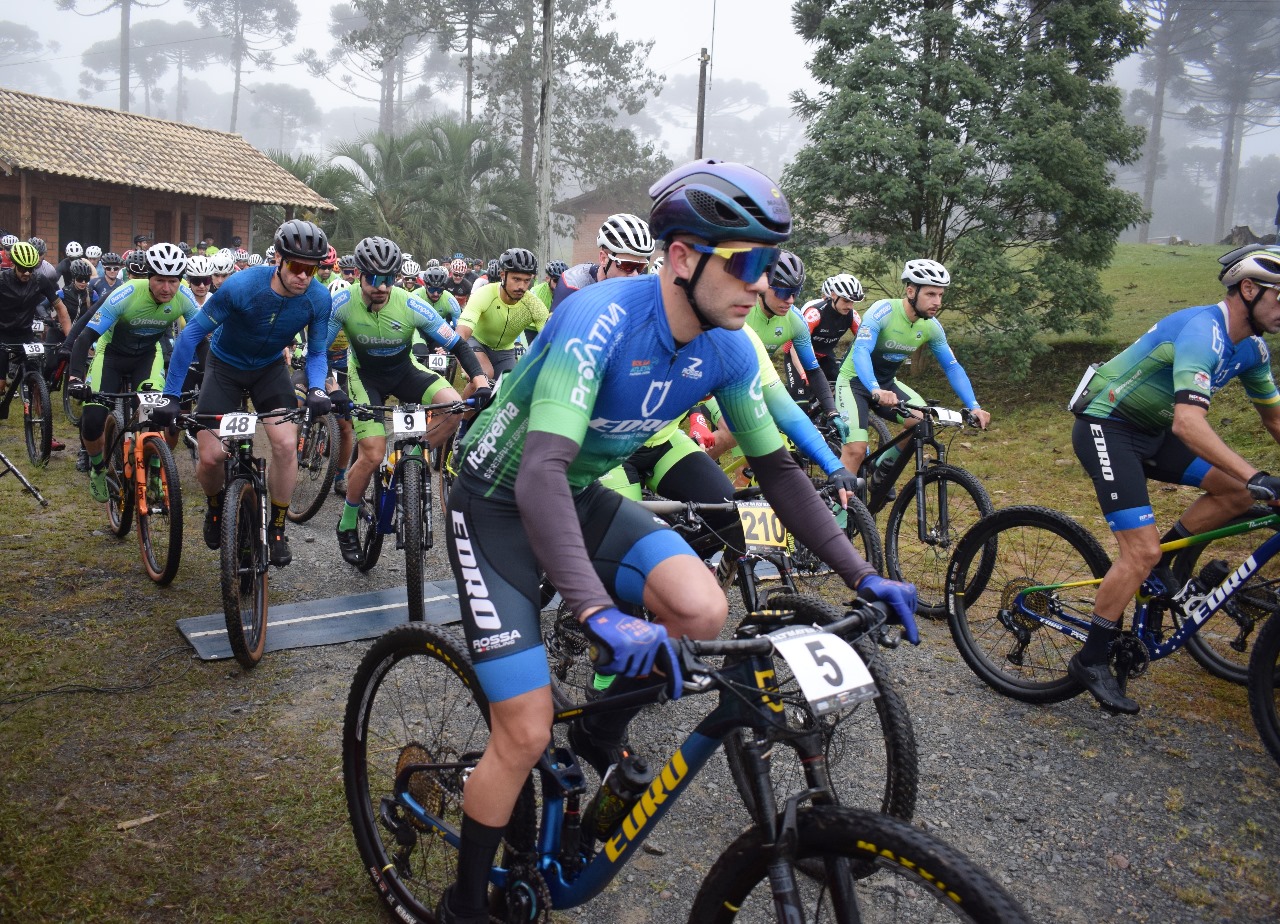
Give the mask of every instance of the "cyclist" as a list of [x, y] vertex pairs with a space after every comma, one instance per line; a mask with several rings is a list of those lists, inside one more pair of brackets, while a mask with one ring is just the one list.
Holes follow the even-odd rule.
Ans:
[[[328, 289], [331, 283], [339, 277], [336, 271], [339, 259], [335, 248], [331, 245], [328, 253], [325, 259], [321, 264], [316, 277], [318, 281]], [[252, 256], [258, 255], [251, 255], [250, 262], [252, 265]], [[259, 255], [259, 264], [262, 258]]]
[[57, 285], [59, 280], [59, 276], [54, 266], [48, 262], [46, 257], [47, 251], [47, 244], [45, 240], [37, 236], [31, 236], [28, 241], [37, 251], [41, 259], [41, 261], [36, 269], [37, 273], [48, 277]]
[[108, 252], [103, 255], [101, 259], [102, 275], [91, 284], [92, 305], [96, 306], [103, 299], [123, 283], [121, 272], [123, 265], [123, 261], [119, 254]]
[[465, 307], [473, 288], [473, 281], [468, 276], [468, 269], [466, 261], [461, 258], [454, 258], [449, 265], [449, 278], [445, 285], [445, 289], [452, 294], [461, 306]]
[[[38, 249], [28, 242], [18, 241], [10, 245], [9, 252], [12, 266], [0, 271], [0, 343], [36, 343], [36, 336], [32, 328], [38, 306], [45, 303], [49, 305], [63, 336], [71, 331], [71, 323], [67, 308], [59, 296], [57, 288], [50, 276], [39, 271], [41, 260]], [[0, 349], [0, 384], [4, 381], [8, 368], [9, 353]], [[65, 445], [53, 439], [53, 449], [64, 449]]]
[[648, 263], [654, 252], [654, 240], [647, 222], [632, 214], [619, 213], [610, 216], [603, 222], [597, 234], [598, 255], [595, 263], [578, 264], [565, 270], [554, 290], [550, 307], [553, 311], [571, 293], [603, 279], [643, 274], [647, 271]]
[[[128, 281], [109, 296], [77, 332], [72, 348], [67, 386], [71, 396], [85, 402], [81, 424], [81, 442], [90, 459], [90, 494], [100, 504], [109, 500], [103, 452], [103, 431], [110, 408], [105, 404], [88, 401], [93, 390], [116, 392], [127, 379], [139, 391], [159, 390], [165, 378], [160, 342], [178, 318], [189, 321], [200, 311], [190, 290], [180, 284], [188, 260], [173, 243], [158, 242], [143, 252], [149, 276]], [[90, 349], [96, 350], [91, 366], [88, 357]]]
[[354, 255], [348, 254], [340, 257], [337, 265], [339, 273], [348, 284], [354, 284], [358, 273], [356, 267]]
[[55, 273], [60, 285], [66, 285], [71, 282], [70, 269], [73, 260], [84, 258], [84, 247], [76, 241], [71, 241], [64, 247], [64, 257], [55, 265]]
[[[483, 407], [490, 394], [489, 382], [470, 346], [426, 303], [394, 284], [401, 265], [401, 251], [394, 242], [381, 237], [364, 238], [354, 249], [361, 282], [338, 293], [334, 299], [325, 342], [330, 345], [339, 332], [345, 333], [348, 341], [348, 392], [355, 403], [382, 405], [392, 395], [405, 402], [424, 403], [458, 401], [462, 399], [444, 378], [421, 368], [412, 361], [411, 346], [415, 330], [453, 353], [471, 380], [468, 388]], [[361, 498], [371, 477], [384, 456], [387, 441], [382, 420], [358, 420], [354, 425], [358, 456], [348, 472], [346, 502], [337, 527], [338, 544], [344, 560], [354, 565], [361, 561], [357, 525]], [[437, 448], [453, 437], [458, 417], [446, 416], [444, 425], [433, 428], [429, 440]]]
[[226, 251], [220, 249], [209, 259], [211, 282], [211, 292], [215, 293], [226, 280], [236, 271], [233, 255]]
[[452, 326], [456, 326], [462, 310], [456, 298], [446, 288], [448, 273], [442, 266], [428, 267], [423, 274], [424, 285], [421, 293], [416, 293], [426, 302], [443, 318]]
[[[727, 600], [709, 571], [676, 532], [595, 480], [642, 445], [647, 435], [679, 417], [710, 391], [718, 396], [776, 509], [806, 546], [831, 550], [843, 577], [871, 597], [880, 592], [911, 608], [910, 586], [881, 581], [854, 552], [802, 472], [791, 460], [757, 396], [758, 369], [749, 338], [740, 330], [791, 227], [789, 207], [773, 182], [745, 165], [703, 161], [677, 168], [652, 186], [652, 228], [666, 243], [667, 260], [661, 275], [605, 281], [580, 292], [556, 311], [492, 406], [477, 419], [463, 447], [459, 477], [450, 495], [447, 540], [473, 663], [490, 704], [490, 743], [466, 785], [456, 881], [442, 896], [436, 917], [442, 921], [487, 921], [488, 873], [517, 795], [549, 742], [552, 712], [549, 673], [539, 627], [539, 566], [543, 567], [602, 655], [601, 670], [619, 674], [608, 695], [662, 683], [677, 697], [683, 687], [666, 633], [715, 638], [727, 615]], [[583, 759], [599, 766], [621, 739], [617, 724], [576, 732]], [[633, 619], [616, 610], [614, 595], [652, 609], [658, 623]], [[607, 714], [623, 727], [634, 710]], [[667, 676], [648, 676], [658, 664]]]
[[549, 261], [545, 269], [545, 278], [531, 289], [532, 293], [550, 309], [553, 297], [553, 293], [558, 284], [561, 277], [567, 269], [567, 264], [561, 260]]
[[84, 256], [94, 268], [95, 279], [101, 276], [101, 272], [100, 268], [103, 251], [101, 247], [97, 245], [91, 245], [85, 248]]
[[[1269, 351], [1261, 335], [1280, 331], [1280, 249], [1251, 246], [1235, 250], [1220, 258], [1226, 297], [1215, 305], [1186, 308], [1162, 319], [1126, 350], [1086, 374], [1070, 404], [1076, 418], [1072, 435], [1074, 451], [1093, 481], [1102, 512], [1115, 537], [1119, 552], [1098, 588], [1090, 631], [1083, 647], [1068, 664], [1068, 673], [1110, 711], [1134, 715], [1140, 705], [1124, 694], [1109, 667], [1110, 648], [1119, 638], [1119, 621], [1126, 606], [1154, 568], [1168, 565], [1172, 552], [1162, 559], [1158, 545], [1218, 527], [1252, 507], [1248, 485], [1269, 490], [1272, 500], [1280, 499], [1280, 479], [1256, 468], [1227, 446], [1212, 428], [1207, 414], [1212, 396], [1237, 376], [1273, 439], [1280, 443], [1280, 398], [1271, 371]], [[1158, 535], [1146, 485], [1147, 478], [1198, 487], [1204, 491], [1162, 538]]]
[[399, 270], [400, 278], [399, 285], [407, 291], [413, 293], [422, 286], [419, 276], [422, 267], [415, 261], [407, 257], [402, 262]]
[[497, 262], [496, 281], [475, 288], [456, 325], [457, 333], [468, 341], [489, 376], [495, 379], [515, 366], [516, 360], [515, 341], [525, 330], [540, 331], [548, 320], [547, 307], [528, 291], [536, 274], [538, 261], [530, 251], [520, 248], [512, 248], [504, 252]]
[[[849, 273], [841, 273], [824, 279], [821, 289], [821, 297], [804, 304], [800, 311], [809, 328], [813, 352], [828, 382], [837, 382], [839, 366], [834, 350], [845, 334], [852, 333], [855, 337], [862, 319], [854, 306], [866, 298], [858, 279]], [[796, 350], [792, 348], [787, 351], [786, 379], [788, 391], [798, 403], [808, 404], [808, 378]]]
[[[864, 318], [854, 344], [841, 365], [837, 380], [837, 401], [849, 429], [840, 457], [848, 469], [857, 472], [867, 452], [867, 425], [870, 406], [874, 404], [878, 415], [888, 420], [897, 420], [891, 409], [900, 402], [923, 403], [918, 394], [895, 378], [897, 371], [915, 349], [927, 344], [947, 377], [949, 384], [983, 430], [990, 424], [990, 414], [979, 405], [968, 377], [948, 344], [942, 327], [936, 318], [951, 276], [943, 265], [930, 259], [907, 260], [901, 278], [906, 285], [904, 299], [882, 299], [871, 306]], [[903, 443], [899, 439], [882, 457], [869, 487], [872, 491], [883, 490], [886, 474], [899, 455]], [[911, 428], [919, 421], [908, 417], [904, 427]]]
[[0, 269], [7, 269], [12, 267], [12, 262], [10, 258], [10, 250], [14, 244], [18, 243], [19, 239], [16, 235], [7, 233], [0, 236]]
[[[307, 220], [293, 219], [281, 224], [275, 235], [276, 264], [245, 269], [223, 284], [201, 312], [190, 319], [177, 339], [165, 383], [167, 402], [152, 415], [157, 425], [171, 424], [177, 415], [177, 398], [198, 343], [213, 332], [197, 409], [199, 414], [221, 414], [236, 411], [246, 390], [259, 413], [297, 406], [287, 364], [281, 362], [282, 351], [306, 328], [309, 342], [324, 343], [332, 297], [314, 278], [320, 262], [328, 255], [328, 241], [322, 229]], [[268, 481], [272, 513], [268, 536], [270, 562], [279, 568], [288, 565], [292, 559], [285, 533], [286, 516], [297, 475], [297, 426], [292, 423], [273, 422], [265, 428], [272, 447]], [[217, 549], [220, 543], [225, 451], [217, 435], [205, 429], [198, 434], [200, 456], [195, 475], [208, 500], [203, 537], [210, 549]], [[327, 369], [324, 351], [308, 353], [306, 405], [314, 416], [329, 413], [332, 404], [324, 389]]]

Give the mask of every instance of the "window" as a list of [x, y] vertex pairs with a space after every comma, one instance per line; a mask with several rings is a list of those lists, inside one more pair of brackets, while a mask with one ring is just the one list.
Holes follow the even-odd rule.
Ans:
[[68, 242], [76, 241], [85, 247], [95, 244], [101, 247], [105, 251], [110, 249], [110, 207], [67, 202], [60, 202], [59, 209], [58, 241], [48, 241], [50, 255], [56, 254], [60, 258]]
[[153, 242], [161, 241], [170, 242], [175, 242], [173, 236], [173, 212], [166, 210], [156, 210], [154, 220]]
[[201, 222], [204, 235], [212, 235], [216, 247], [222, 248], [231, 247], [232, 233], [232, 220], [210, 217], [204, 217]]

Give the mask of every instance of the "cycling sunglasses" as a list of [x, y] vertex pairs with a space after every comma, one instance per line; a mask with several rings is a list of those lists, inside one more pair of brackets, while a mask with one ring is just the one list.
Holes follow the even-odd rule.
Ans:
[[354, 277], [358, 271], [353, 268], [342, 268], [340, 271], [344, 277]]
[[396, 274], [392, 273], [379, 274], [367, 273], [362, 273], [362, 279], [373, 288], [384, 286], [390, 287], [394, 285], [396, 281]]
[[194, 286], [209, 286], [212, 282], [212, 276], [189, 276], [187, 279], [189, 285]]
[[90, 282], [92, 276], [76, 275], [72, 277], [73, 281], [78, 282]]
[[641, 261], [627, 260], [611, 254], [607, 257], [613, 263], [622, 271], [629, 274], [641, 273], [647, 269], [648, 265], [647, 261]]
[[793, 297], [797, 297], [801, 291], [801, 287], [771, 287], [776, 296], [780, 299], [785, 300]]
[[688, 246], [698, 253], [716, 255], [726, 260], [726, 270], [737, 279], [749, 283], [756, 283], [762, 275], [771, 273], [781, 254], [780, 248], [763, 246], [746, 248], [717, 247], [689, 242]]
[[429, 297], [433, 299], [439, 298], [443, 292], [443, 288], [426, 287], [426, 291]]
[[295, 260], [285, 260], [283, 265], [291, 273], [298, 275], [306, 275], [313, 278], [319, 267], [315, 264], [305, 263]]

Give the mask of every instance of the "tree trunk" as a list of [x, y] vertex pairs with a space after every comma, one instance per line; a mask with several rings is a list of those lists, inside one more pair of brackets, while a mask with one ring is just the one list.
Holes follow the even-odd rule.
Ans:
[[[1157, 77], [1153, 98], [1153, 109], [1149, 134], [1147, 141], [1146, 162], [1143, 190], [1143, 209], [1149, 215], [1153, 212], [1154, 192], [1159, 170], [1159, 160], [1162, 130], [1162, 120], [1167, 81], [1167, 58], [1162, 58]], [[1150, 220], [1143, 220], [1139, 227], [1138, 242], [1144, 244], [1149, 242]]]
[[379, 131], [383, 134], [389, 136], [393, 135], [395, 130], [394, 118], [395, 104], [396, 62], [394, 58], [388, 58], [383, 61], [380, 82], [379, 119]]
[[520, 91], [521, 123], [520, 174], [522, 180], [528, 183], [533, 183], [534, 142], [536, 127], [536, 116], [534, 96], [534, 75], [536, 71], [534, 65], [533, 39], [534, 35], [533, 4], [528, 2], [524, 6], [524, 33], [523, 40], [516, 40], [527, 60], [528, 79], [522, 81]]
[[[232, 37], [234, 83], [229, 132], [235, 133], [238, 114], [238, 105], [240, 96], [244, 53], [243, 46], [243, 34], [237, 31]], [[237, 21], [236, 28], [238, 29], [240, 25]]]
[[120, 61], [120, 100], [119, 107], [122, 112], [129, 112], [130, 66], [130, 30], [131, 0], [120, 0], [121, 14]]
[[1216, 200], [1214, 242], [1224, 239], [1231, 218], [1230, 211], [1236, 167], [1238, 163], [1239, 156], [1237, 144], [1237, 123], [1239, 119], [1239, 102], [1233, 99], [1225, 116], [1222, 132], [1222, 164], [1219, 174], [1219, 182]]
[[175, 106], [175, 121], [182, 121], [184, 109], [184, 70], [185, 54], [179, 49], [177, 56], [177, 61], [178, 75]]
[[470, 125], [472, 118], [472, 102], [474, 67], [474, 49], [475, 27], [473, 22], [469, 21], [467, 25], [465, 52], [466, 72], [464, 92], [464, 125]]

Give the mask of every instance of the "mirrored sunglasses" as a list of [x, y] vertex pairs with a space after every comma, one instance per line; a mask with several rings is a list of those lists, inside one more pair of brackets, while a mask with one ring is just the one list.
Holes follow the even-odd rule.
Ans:
[[190, 286], [209, 286], [212, 282], [212, 276], [188, 276], [187, 280]]
[[801, 287], [771, 287], [776, 296], [780, 299], [785, 300], [793, 297], [797, 297], [801, 291]]
[[747, 248], [734, 248], [710, 246], [690, 242], [689, 246], [696, 252], [718, 256], [726, 260], [726, 270], [737, 279], [749, 283], [756, 283], [761, 276], [771, 273], [781, 254], [780, 248], [763, 246]]
[[393, 273], [381, 274], [363, 273], [362, 277], [365, 282], [373, 288], [377, 288], [383, 286], [394, 286], [397, 276]]
[[647, 269], [648, 263], [644, 261], [627, 260], [614, 255], [608, 255], [608, 259], [618, 267], [622, 271], [629, 274], [640, 273]]
[[295, 260], [285, 260], [284, 267], [291, 273], [297, 275], [304, 275], [313, 277], [319, 268], [316, 264], [305, 263]]

